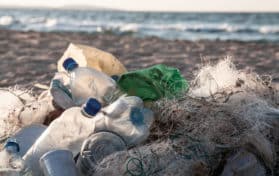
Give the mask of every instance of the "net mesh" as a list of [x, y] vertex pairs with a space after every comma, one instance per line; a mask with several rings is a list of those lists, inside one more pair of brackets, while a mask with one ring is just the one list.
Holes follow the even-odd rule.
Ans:
[[[189, 92], [177, 98], [160, 100], [148, 105], [155, 112], [156, 118], [151, 130], [151, 134], [145, 144], [129, 150], [128, 152], [119, 152], [104, 159], [95, 175], [104, 175], [114, 173], [130, 175], [213, 175], [221, 173], [224, 162], [224, 158], [230, 153], [238, 148], [247, 148], [259, 158], [267, 169], [267, 173], [277, 175], [278, 161], [276, 154], [278, 151], [278, 141], [279, 137], [277, 132], [279, 115], [278, 106], [278, 90], [271, 83], [271, 77], [261, 77], [254, 73], [237, 70], [229, 58], [227, 58], [214, 65], [206, 64], [196, 74], [195, 78], [191, 83]], [[132, 151], [136, 151], [140, 156], [135, 155]]]

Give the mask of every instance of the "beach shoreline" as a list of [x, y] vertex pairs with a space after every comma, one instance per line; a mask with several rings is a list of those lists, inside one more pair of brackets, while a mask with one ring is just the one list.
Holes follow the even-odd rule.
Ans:
[[118, 35], [106, 33], [95, 34], [72, 32], [36, 32], [32, 31], [26, 32], [8, 30], [0, 29], [0, 87], [7, 87], [17, 85], [27, 88], [31, 88], [37, 83], [48, 85], [56, 70], [56, 65], [58, 60], [71, 42], [89, 45], [111, 53], [117, 57], [126, 66], [128, 70], [133, 70], [146, 67], [160, 63], [179, 68], [186, 79], [191, 80], [196, 70], [205, 62], [214, 62], [227, 56], [231, 57], [237, 68], [255, 72], [261, 75], [271, 75], [275, 84], [279, 83], [279, 43], [269, 42], [255, 42], [207, 40], [196, 41], [178, 40], [169, 40], [153, 37], [138, 38], [131, 35]]

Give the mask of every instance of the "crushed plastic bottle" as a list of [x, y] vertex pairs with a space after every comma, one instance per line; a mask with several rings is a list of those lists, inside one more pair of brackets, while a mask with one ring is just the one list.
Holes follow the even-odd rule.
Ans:
[[96, 125], [95, 132], [107, 131], [112, 132], [120, 136], [125, 142], [128, 147], [134, 146], [146, 140], [149, 134], [149, 128], [153, 122], [154, 118], [152, 111], [143, 107], [143, 102], [140, 98], [135, 96], [125, 97], [124, 96], [119, 98], [119, 99], [108, 106], [102, 109], [105, 115], [96, 116], [95, 121], [96, 119]]
[[125, 142], [117, 135], [113, 133], [107, 132], [101, 132], [90, 135], [86, 140], [85, 140], [82, 146], [80, 154], [77, 163], [77, 167], [79, 171], [80, 175], [85, 175], [83, 176], [92, 175], [100, 162], [107, 156], [118, 151], [122, 151], [127, 149]]
[[67, 110], [58, 118], [54, 120], [28, 151], [24, 157], [23, 157], [32, 170], [36, 176], [42, 175], [41, 171], [39, 168], [39, 159], [46, 153], [52, 150], [59, 149], [63, 149], [70, 150], [74, 156], [79, 152], [83, 142], [90, 134], [94, 132], [95, 126], [95, 117], [101, 109], [101, 104], [95, 99], [89, 99], [84, 107], [74, 107]]
[[133, 146], [142, 142], [149, 136], [149, 127], [153, 120], [153, 113], [149, 110], [143, 108], [143, 101], [137, 97], [127, 97], [123, 96], [113, 103], [101, 110], [101, 104], [95, 99], [90, 98], [84, 107], [74, 107], [67, 110], [58, 118], [52, 122], [45, 132], [41, 135], [34, 145], [28, 151], [24, 158], [34, 173], [39, 176], [41, 173], [39, 169], [38, 162], [41, 156], [47, 152], [54, 149], [65, 149], [70, 150], [75, 157], [79, 152], [84, 140], [91, 134], [99, 132], [108, 131], [116, 134], [122, 138], [128, 146]]
[[121, 90], [131, 96], [137, 96], [141, 98], [145, 101], [154, 101], [159, 99], [163, 97], [173, 97], [179, 95], [188, 90], [189, 86], [187, 81], [183, 77], [180, 73], [178, 69], [161, 64], [146, 68], [147, 69], [138, 70], [122, 74], [118, 80], [116, 76], [114, 79], [117, 79], [117, 83]]
[[[8, 175], [14, 173], [12, 174], [27, 176], [31, 176], [31, 172], [26, 166], [24, 161], [20, 155], [19, 153], [20, 149], [20, 147], [15, 138], [9, 138], [6, 142], [4, 147], [4, 151], [1, 151], [5, 153], [5, 155], [1, 154], [1, 162], [3, 164], [2, 162], [7, 162], [5, 163], [7, 167], [8, 168], [6, 168], [0, 172], [0, 175], [4, 175], [6, 174]], [[2, 167], [1, 169], [3, 169]]]
[[73, 100], [77, 106], [81, 105], [86, 102], [86, 101], [89, 97], [93, 97], [95, 98], [103, 104], [107, 104], [106, 100], [104, 98], [107, 94], [111, 94], [116, 91], [116, 84], [114, 80], [105, 74], [92, 68], [83, 67], [79, 67], [75, 60], [71, 58], [69, 58], [64, 61], [63, 65], [65, 69], [69, 72], [70, 76], [70, 88]]

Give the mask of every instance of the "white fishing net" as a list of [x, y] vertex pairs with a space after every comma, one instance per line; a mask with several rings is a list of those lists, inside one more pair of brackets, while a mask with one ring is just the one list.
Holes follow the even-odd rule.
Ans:
[[16, 87], [8, 88], [4, 88], [0, 89], [0, 97], [1, 95], [0, 104], [0, 144], [4, 142], [7, 138], [9, 136], [19, 129], [19, 119], [17, 118], [20, 112], [20, 111], [24, 106], [27, 103], [35, 101], [35, 99], [33, 95], [32, 97], [32, 92], [33, 91], [20, 89], [19, 87], [15, 86]]
[[[225, 59], [214, 65], [204, 65], [199, 71], [191, 84], [189, 92], [181, 97], [174, 99], [163, 99], [156, 102], [150, 106], [156, 115], [156, 120], [152, 127], [150, 136], [145, 145], [131, 149], [127, 152], [119, 152], [106, 158], [102, 163], [95, 174], [98, 175], [109, 175], [113, 173], [120, 175], [198, 175], [219, 175], [224, 167], [224, 160], [230, 153], [238, 148], [244, 148], [252, 152], [262, 163], [266, 168], [266, 174], [277, 174], [278, 162], [277, 158], [279, 134], [277, 133], [279, 116], [278, 103], [278, 89], [274, 88], [269, 77], [260, 78], [257, 74], [236, 69], [230, 59]], [[127, 163], [133, 162], [133, 166]]]

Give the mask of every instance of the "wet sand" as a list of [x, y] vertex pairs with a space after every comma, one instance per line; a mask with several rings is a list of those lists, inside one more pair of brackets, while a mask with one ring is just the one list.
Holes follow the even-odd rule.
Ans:
[[[166, 40], [155, 37], [141, 38], [136, 38], [129, 35], [119, 36], [111, 34], [95, 34], [56, 32], [51, 33], [29, 32], [21, 32], [6, 30], [0, 30], [0, 87], [4, 87], [18, 85], [28, 88], [32, 88], [34, 84], [39, 83], [48, 85], [56, 70], [56, 61], [60, 58], [70, 42], [85, 44], [110, 52], [120, 59], [121, 62], [130, 70], [147, 67], [155, 64], [162, 63], [179, 68], [185, 77], [190, 80], [193, 76], [194, 71], [198, 69], [203, 60], [214, 62], [227, 56], [231, 56], [237, 68], [245, 69], [255, 71], [260, 74], [272, 75], [274, 82], [279, 83], [279, 43], [259, 42], [218, 41], [197, 41], [195, 42], [183, 40]], [[34, 89], [35, 93], [39, 93], [37, 89]]]

